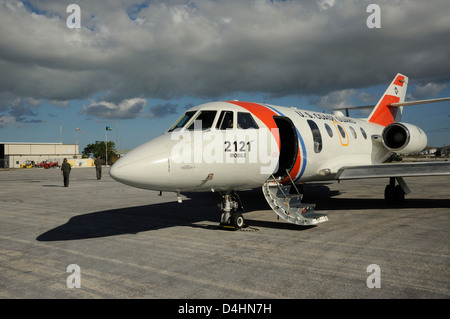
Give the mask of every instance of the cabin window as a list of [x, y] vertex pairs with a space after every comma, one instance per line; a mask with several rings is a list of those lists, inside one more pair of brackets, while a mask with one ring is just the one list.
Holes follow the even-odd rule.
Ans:
[[233, 128], [233, 112], [231, 111], [222, 111], [217, 122], [216, 127], [217, 129], [224, 130]]
[[197, 112], [195, 111], [189, 111], [184, 114], [178, 120], [168, 131], [169, 132], [171, 132], [177, 129], [181, 129], [194, 115]]
[[249, 113], [238, 112], [238, 116], [237, 120], [238, 124], [238, 128], [243, 129], [249, 129], [251, 128], [258, 129], [258, 125], [255, 122], [251, 114]]
[[326, 123], [324, 124], [326, 129], [326, 130], [328, 134], [332, 139], [333, 136], [333, 132], [330, 126]]
[[361, 126], [360, 128], [361, 132], [365, 140], [366, 138], [367, 140], [367, 135], [365, 131]]
[[345, 139], [346, 138], [346, 134], [345, 131], [341, 125], [337, 125], [339, 131], [342, 137], [343, 138]]
[[352, 126], [350, 126], [350, 130], [354, 138], [357, 139], [357, 135], [356, 132]]
[[217, 111], [201, 111], [200, 113], [191, 124], [190, 126], [189, 124], [188, 130], [206, 130], [211, 128], [215, 118]]
[[307, 121], [311, 129], [313, 137], [314, 148], [314, 152], [316, 153], [320, 153], [322, 149], [322, 140], [321, 136], [320, 131], [317, 125], [314, 121], [310, 120]]

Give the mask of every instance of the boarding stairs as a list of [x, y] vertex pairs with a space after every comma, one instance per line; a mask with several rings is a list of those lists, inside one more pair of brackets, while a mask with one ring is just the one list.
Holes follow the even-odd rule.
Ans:
[[284, 185], [280, 183], [281, 178], [276, 178], [272, 175], [262, 186], [263, 193], [269, 205], [278, 216], [291, 223], [299, 225], [315, 225], [329, 220], [326, 214], [319, 214], [314, 211], [315, 204], [301, 203], [302, 196], [288, 173], [290, 180], [290, 185]]

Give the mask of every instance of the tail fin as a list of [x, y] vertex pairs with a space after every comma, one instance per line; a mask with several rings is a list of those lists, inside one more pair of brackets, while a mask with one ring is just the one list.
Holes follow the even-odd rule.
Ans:
[[397, 122], [401, 120], [402, 111], [403, 107], [394, 107], [390, 105], [393, 103], [400, 103], [404, 102], [407, 87], [408, 79], [407, 77], [399, 73], [396, 76], [381, 98], [375, 106], [368, 118], [368, 122], [376, 123], [381, 125], [386, 126], [394, 122]]

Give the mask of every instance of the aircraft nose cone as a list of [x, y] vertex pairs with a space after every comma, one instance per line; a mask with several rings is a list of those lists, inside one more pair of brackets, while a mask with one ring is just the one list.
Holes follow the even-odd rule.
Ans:
[[168, 176], [168, 157], [165, 152], [157, 151], [150, 145], [144, 145], [131, 151], [111, 166], [109, 174], [112, 178], [121, 183], [132, 186], [142, 188], [156, 190], [160, 190], [161, 185]]
[[127, 175], [125, 171], [126, 170], [121, 167], [124, 165], [120, 165], [119, 161], [120, 161], [124, 158], [121, 158], [112, 165], [109, 172], [110, 176], [115, 180], [119, 182], [121, 182], [126, 179], [125, 178]]
[[136, 159], [132, 157], [126, 158], [127, 156], [114, 163], [110, 170], [110, 176], [117, 181], [131, 186], [149, 189], [157, 189], [166, 176], [168, 169], [167, 158], [159, 156], [151, 156], [140, 159]]

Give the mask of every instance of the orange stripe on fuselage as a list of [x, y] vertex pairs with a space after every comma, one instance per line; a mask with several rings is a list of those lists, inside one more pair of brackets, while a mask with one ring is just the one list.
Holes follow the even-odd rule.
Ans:
[[[232, 103], [242, 107], [250, 112], [262, 121], [266, 125], [269, 130], [276, 128], [277, 130], [271, 131], [278, 144], [279, 150], [281, 150], [279, 133], [277, 134], [275, 133], [278, 132], [278, 127], [273, 117], [276, 116], [281, 116], [269, 108], [259, 104], [250, 102], [232, 101], [227, 102]], [[301, 158], [301, 151], [299, 147], [295, 163], [292, 168], [289, 174], [293, 180], [295, 180], [300, 170]], [[291, 183], [288, 176], [279, 183], [286, 184]]]
[[[300, 154], [300, 148], [298, 148], [298, 151], [295, 164], [294, 165], [289, 173], [290, 176], [292, 180], [295, 180], [300, 170], [301, 155]], [[279, 183], [284, 184], [288, 184], [290, 183], [290, 179], [289, 176], [287, 176]]]
[[[274, 132], [272, 129], [277, 129], [275, 132], [278, 132], [278, 128], [274, 119], [273, 116], [278, 116], [278, 114], [266, 107], [256, 103], [251, 102], [233, 101], [226, 101], [239, 106], [247, 110], [260, 119], [273, 134]], [[280, 150], [280, 141], [279, 134], [275, 135], [274, 136]]]

